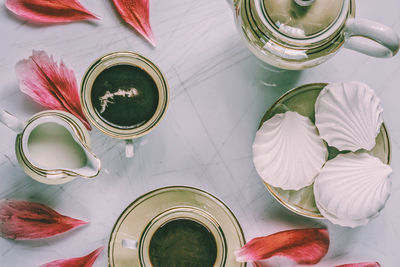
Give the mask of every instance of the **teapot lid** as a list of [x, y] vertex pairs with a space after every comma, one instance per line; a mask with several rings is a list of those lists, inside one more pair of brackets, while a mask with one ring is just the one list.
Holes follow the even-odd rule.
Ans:
[[259, 11], [261, 10], [264, 18], [268, 19], [268, 24], [272, 26], [276, 32], [289, 38], [298, 39], [310, 39], [324, 32], [337, 22], [343, 13], [347, 13], [346, 0], [261, 0], [260, 3], [261, 7]]

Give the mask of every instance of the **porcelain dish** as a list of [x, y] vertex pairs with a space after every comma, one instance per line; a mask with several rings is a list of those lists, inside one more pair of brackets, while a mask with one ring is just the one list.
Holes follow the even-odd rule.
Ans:
[[[322, 89], [328, 84], [325, 83], [316, 83], [312, 84], [307, 84], [296, 88], [289, 91], [280, 97], [267, 111], [260, 122], [259, 127], [267, 120], [279, 113], [283, 113], [289, 110], [294, 111], [309, 118], [311, 122], [315, 123], [315, 102]], [[324, 219], [324, 217], [319, 211], [316, 205], [312, 185], [296, 191], [294, 190], [284, 190], [266, 183], [265, 184], [270, 193], [283, 205], [290, 210], [296, 213], [307, 217]], [[380, 159], [385, 164], [389, 164], [391, 156], [390, 139], [384, 123], [381, 124], [380, 131], [375, 140], [376, 142], [375, 146], [369, 151], [367, 153]], [[328, 146], [328, 160], [333, 158], [342, 153], [344, 153], [333, 147]]]

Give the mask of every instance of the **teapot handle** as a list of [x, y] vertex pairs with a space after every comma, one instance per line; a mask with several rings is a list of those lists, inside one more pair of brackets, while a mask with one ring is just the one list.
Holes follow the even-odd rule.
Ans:
[[23, 131], [24, 127], [24, 123], [19, 120], [19, 119], [12, 115], [8, 112], [4, 110], [0, 109], [0, 122], [1, 122], [9, 128], [17, 133], [21, 133]]
[[351, 49], [365, 54], [370, 56], [382, 58], [394, 56], [398, 51], [400, 42], [399, 37], [395, 31], [389, 27], [379, 23], [365, 19], [348, 19], [345, 29], [347, 39], [344, 46], [349, 49]]

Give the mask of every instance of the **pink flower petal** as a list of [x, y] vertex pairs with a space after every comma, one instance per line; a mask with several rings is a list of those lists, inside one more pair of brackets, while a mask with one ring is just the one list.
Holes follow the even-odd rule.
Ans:
[[[327, 229], [302, 229], [296, 230], [285, 231], [264, 237], [254, 238], [243, 247], [236, 252], [236, 260], [240, 262], [254, 262], [260, 260], [267, 259], [274, 256], [283, 256], [289, 258], [299, 264], [316, 264], [324, 257], [328, 250], [329, 246], [329, 235]], [[254, 266], [260, 266], [255, 263]]]
[[29, 0], [6, 0], [5, 4], [7, 8], [15, 14], [19, 16], [32, 22], [45, 23], [62, 23], [82, 20], [95, 19], [99, 18], [85, 8], [76, 0]]
[[21, 91], [32, 97], [36, 102], [47, 108], [67, 111], [74, 115], [83, 122], [87, 129], [91, 129], [90, 125], [84, 115], [80, 101], [77, 83], [73, 70], [67, 68], [61, 60], [59, 65], [54, 61], [52, 56], [50, 57], [43, 51], [33, 51], [32, 56], [27, 59], [19, 61], [15, 67]]
[[39, 203], [15, 200], [0, 200], [0, 236], [10, 239], [20, 240], [24, 240], [45, 238], [61, 234], [82, 225], [87, 224], [87, 222], [61, 215], [52, 209], [44, 205]]
[[115, 6], [121, 17], [136, 30], [154, 46], [156, 46], [156, 42], [150, 25], [149, 14], [149, 0], [113, 0]]
[[381, 267], [381, 265], [377, 262], [364, 262], [360, 263], [348, 264], [337, 266], [335, 267]]
[[98, 257], [104, 248], [105, 247], [99, 247], [99, 248], [87, 255], [82, 257], [68, 259], [58, 260], [53, 261], [40, 266], [41, 267], [91, 267]]

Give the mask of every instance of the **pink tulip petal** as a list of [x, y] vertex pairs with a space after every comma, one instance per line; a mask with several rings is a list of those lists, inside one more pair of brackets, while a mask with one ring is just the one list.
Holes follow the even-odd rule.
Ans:
[[0, 235], [4, 238], [19, 240], [41, 239], [61, 234], [82, 225], [88, 224], [86, 222], [65, 216], [44, 205], [39, 203], [16, 200], [0, 200]]
[[156, 42], [151, 27], [149, 17], [149, 0], [113, 0], [115, 6], [121, 17], [136, 30], [154, 46], [156, 46]]
[[362, 262], [362, 263], [346, 264], [338, 266], [335, 267], [381, 267], [381, 265], [377, 262]]
[[27, 59], [19, 61], [15, 67], [21, 91], [33, 98], [36, 102], [47, 108], [67, 111], [74, 115], [83, 122], [87, 129], [91, 130], [91, 127], [84, 115], [80, 101], [77, 83], [73, 70], [67, 68], [63, 62], [61, 61], [59, 65], [54, 61], [52, 56], [50, 57], [43, 51], [33, 51], [32, 55]]
[[99, 247], [99, 248], [87, 255], [82, 257], [68, 259], [58, 260], [53, 261], [40, 266], [41, 267], [91, 267], [98, 257], [104, 248], [105, 247]]
[[76, 0], [50, 0], [6, 0], [5, 4], [7, 8], [15, 14], [19, 16], [32, 22], [43, 23], [61, 23], [92, 19], [98, 19], [98, 17], [89, 11], [85, 8]]
[[[289, 258], [299, 264], [316, 264], [324, 257], [328, 250], [329, 246], [329, 235], [327, 229], [302, 229], [298, 230], [285, 231], [264, 237], [254, 238], [244, 246], [236, 252], [236, 260], [240, 262], [254, 262], [260, 260], [267, 259], [274, 256], [283, 256]], [[257, 263], [253, 266], [258, 266]]]

